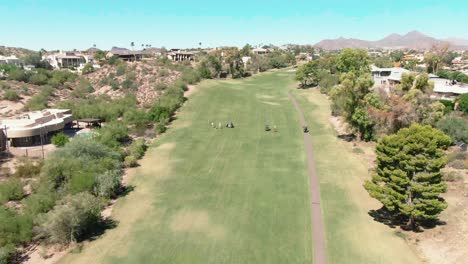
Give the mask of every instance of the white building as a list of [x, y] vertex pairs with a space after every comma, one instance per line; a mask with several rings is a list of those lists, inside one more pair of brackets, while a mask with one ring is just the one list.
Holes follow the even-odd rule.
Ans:
[[404, 74], [408, 74], [411, 72], [410, 71], [403, 68], [396, 67], [388, 68], [379, 68], [373, 65], [372, 65], [371, 69], [372, 75], [374, 82], [374, 87], [382, 87], [387, 89], [394, 86], [395, 85], [401, 83], [402, 75]]
[[253, 50], [252, 48], [252, 53], [260, 55], [262, 54], [266, 54], [270, 52], [269, 51], [268, 49], [260, 48], [254, 48]]
[[75, 69], [88, 63], [94, 63], [94, 59], [92, 55], [88, 55], [82, 54], [78, 52], [73, 52], [59, 51], [59, 52], [47, 54], [41, 58], [46, 61], [55, 69], [60, 69], [64, 68]]
[[22, 61], [15, 56], [14, 55], [10, 56], [4, 56], [0, 55], [0, 64], [6, 64], [20, 66]]
[[[45, 109], [45, 110], [26, 113], [15, 119], [6, 119], [0, 120], [0, 138], [6, 139], [11, 147], [22, 147], [35, 146], [47, 143], [53, 135], [61, 131], [72, 123], [73, 119], [71, 112], [71, 110], [65, 109]], [[2, 146], [4, 149], [5, 140]]]
[[434, 85], [433, 93], [432, 98], [451, 100], [453, 100], [460, 95], [468, 93], [468, 86], [467, 84], [459, 83], [433, 75], [431, 75], [429, 80], [433, 81]]

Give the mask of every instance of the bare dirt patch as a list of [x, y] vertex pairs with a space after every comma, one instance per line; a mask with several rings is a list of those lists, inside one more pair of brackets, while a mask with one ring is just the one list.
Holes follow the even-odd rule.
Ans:
[[198, 91], [198, 89], [199, 85], [187, 85], [188, 90], [184, 92], [184, 96], [187, 97], [189, 97], [197, 91]]
[[431, 229], [427, 229], [420, 233], [408, 233], [409, 240], [427, 260], [428, 263], [435, 264], [446, 264], [465, 263], [468, 258], [468, 251], [466, 245], [468, 245], [468, 175], [467, 170], [460, 170], [459, 174], [462, 178], [456, 181], [448, 182], [448, 192], [443, 195], [449, 206], [442, 214], [440, 220], [446, 222], [446, 224], [437, 226]]

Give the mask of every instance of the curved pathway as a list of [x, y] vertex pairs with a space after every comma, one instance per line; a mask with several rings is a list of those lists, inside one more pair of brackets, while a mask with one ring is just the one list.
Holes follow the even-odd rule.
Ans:
[[[314, 260], [314, 264], [325, 264], [326, 262], [325, 242], [324, 225], [322, 213], [320, 203], [320, 194], [319, 183], [316, 171], [310, 133], [303, 133], [305, 146], [307, 157], [308, 168], [308, 172], [310, 179], [311, 205], [312, 232], [312, 236], [314, 248], [313, 252]], [[297, 101], [290, 91], [288, 91], [289, 96], [295, 107], [300, 121], [302, 126], [306, 125], [304, 115]]]

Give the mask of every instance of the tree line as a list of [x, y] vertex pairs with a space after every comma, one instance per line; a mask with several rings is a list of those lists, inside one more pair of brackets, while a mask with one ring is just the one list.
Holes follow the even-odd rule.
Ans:
[[339, 55], [329, 54], [300, 66], [296, 72], [296, 79], [301, 87], [317, 86], [321, 92], [328, 95], [331, 101], [331, 110], [333, 115], [342, 116], [358, 139], [368, 141], [376, 141], [377, 165], [371, 179], [365, 182], [364, 186], [371, 196], [381, 202], [385, 210], [394, 218], [407, 219], [405, 227], [414, 228], [421, 222], [434, 221], [448, 205], [440, 195], [446, 191], [446, 183], [442, 176], [441, 170], [447, 162], [444, 150], [456, 141], [468, 142], [468, 126], [467, 107], [468, 95], [461, 95], [455, 102], [431, 99], [433, 85], [426, 73], [403, 74], [401, 82], [388, 90], [375, 88], [370, 69], [371, 61], [366, 50], [354, 49], [345, 49]]

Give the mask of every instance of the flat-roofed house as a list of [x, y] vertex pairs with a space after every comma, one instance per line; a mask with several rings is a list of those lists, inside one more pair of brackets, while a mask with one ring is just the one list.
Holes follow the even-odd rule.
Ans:
[[0, 64], [6, 64], [20, 66], [21, 64], [21, 60], [17, 58], [18, 57], [11, 55], [13, 56], [4, 56], [0, 55]]
[[434, 87], [432, 97], [433, 98], [451, 100], [455, 100], [459, 95], [468, 93], [468, 84], [460, 83], [455, 81], [442, 78], [438, 78], [440, 77], [434, 75], [430, 75], [430, 80], [434, 83]]
[[45, 54], [42, 59], [46, 61], [55, 69], [60, 69], [65, 68], [72, 69], [77, 68], [81, 65], [86, 63], [88, 61], [87, 60], [84, 55], [76, 52], [59, 51], [59, 52]]
[[6, 119], [0, 120], [0, 129], [1, 137], [6, 138], [10, 147], [26, 147], [35, 146], [49, 142], [51, 137], [72, 124], [73, 118], [70, 109], [45, 109], [45, 110], [26, 113], [15, 119]]
[[115, 56], [125, 61], [129, 61], [142, 60], [140, 59], [144, 56], [143, 55], [142, 51], [132, 51], [125, 48], [113, 47], [106, 55], [107, 59], [108, 58]]
[[195, 51], [185, 51], [173, 49], [169, 53], [168, 51], [167, 57], [173, 61], [193, 61], [194, 59], [195, 54], [199, 53]]
[[410, 73], [410, 71], [403, 68], [396, 67], [388, 68], [379, 68], [372, 65], [371, 70], [372, 75], [374, 82], [374, 87], [382, 87], [387, 89], [388, 88], [392, 87], [397, 84], [401, 83], [402, 75]]
[[269, 50], [268, 49], [260, 48], [254, 48], [253, 50], [252, 48], [252, 53], [256, 54], [261, 55], [269, 53]]

